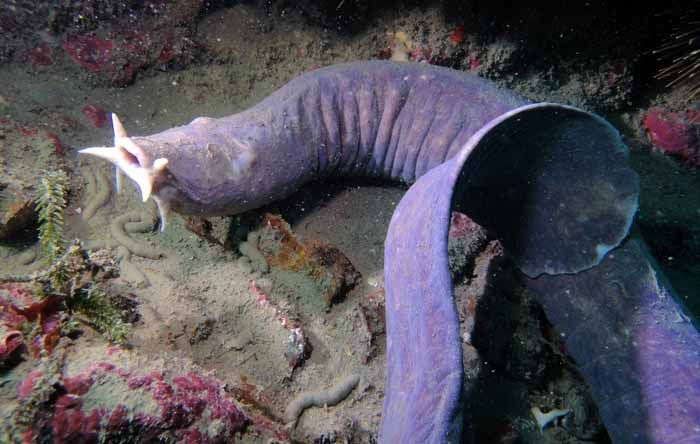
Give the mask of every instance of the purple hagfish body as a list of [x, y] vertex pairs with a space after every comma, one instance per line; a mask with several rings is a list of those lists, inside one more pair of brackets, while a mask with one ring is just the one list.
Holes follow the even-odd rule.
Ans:
[[82, 150], [109, 160], [139, 185], [144, 199], [155, 198], [163, 223], [170, 211], [203, 216], [238, 214], [286, 197], [308, 182], [333, 176], [370, 176], [412, 184], [394, 213], [385, 242], [385, 281], [387, 336], [387, 374], [380, 441], [386, 443], [461, 443], [465, 389], [459, 329], [448, 265], [447, 238], [451, 211], [459, 210], [498, 236], [555, 328], [563, 334], [568, 351], [589, 385], [609, 433], [614, 443], [700, 443], [700, 341], [697, 330], [687, 321], [641, 239], [629, 234], [637, 207], [639, 180], [628, 161], [628, 151], [617, 131], [599, 116], [571, 107], [549, 103], [531, 103], [481, 78], [453, 70], [427, 65], [374, 61], [331, 66], [302, 75], [248, 110], [223, 118], [197, 118], [189, 124], [144, 137], [129, 137], [115, 117], [115, 146]]

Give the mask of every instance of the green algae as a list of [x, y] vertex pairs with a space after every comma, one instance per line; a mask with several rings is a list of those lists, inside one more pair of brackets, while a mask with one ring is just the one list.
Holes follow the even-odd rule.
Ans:
[[66, 173], [61, 170], [49, 171], [40, 179], [36, 201], [39, 220], [40, 255], [50, 264], [54, 263], [60, 258], [64, 251], [64, 238], [63, 228], [69, 181]]
[[88, 322], [109, 341], [121, 345], [128, 345], [127, 336], [130, 330], [129, 324], [125, 323], [121, 318], [119, 310], [112, 304], [102, 288], [96, 285], [91, 285], [86, 288], [76, 293], [73, 297], [69, 299], [68, 304], [71, 309], [86, 316]]

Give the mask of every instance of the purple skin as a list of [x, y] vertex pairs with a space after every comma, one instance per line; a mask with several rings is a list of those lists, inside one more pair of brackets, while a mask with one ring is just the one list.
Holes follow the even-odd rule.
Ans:
[[[387, 323], [387, 381], [380, 441], [425, 443], [458, 442], [461, 436], [463, 383], [459, 330], [447, 260], [447, 235], [451, 209], [461, 210], [499, 236], [521, 270], [535, 282], [546, 282], [543, 273], [577, 276], [584, 270], [596, 270], [608, 251], [618, 246], [627, 235], [637, 208], [638, 178], [628, 165], [627, 150], [616, 131], [601, 118], [572, 108], [553, 104], [526, 105], [526, 101], [482, 79], [452, 70], [424, 65], [383, 62], [362, 62], [319, 69], [297, 78], [248, 111], [220, 119], [203, 118], [152, 136], [126, 139], [126, 132], [115, 127], [115, 147], [85, 150], [112, 160], [140, 185], [145, 198], [154, 195], [163, 216], [170, 210], [204, 216], [236, 214], [286, 197], [308, 181], [336, 175], [376, 176], [414, 184], [400, 203], [392, 219], [385, 247], [385, 272]], [[636, 355], [625, 369], [631, 376], [612, 386], [602, 375], [610, 374], [613, 363], [606, 338], [625, 326], [640, 327], [622, 311], [616, 318], [597, 310], [598, 305], [579, 301], [589, 309], [575, 312], [577, 323], [596, 329], [589, 341], [566, 343], [575, 361], [601, 363], [585, 374], [598, 400], [606, 402], [601, 414], [615, 442], [663, 442], [663, 436], [679, 436], [689, 441], [700, 438], [689, 413], [682, 422], [665, 423], [664, 409], [700, 400], [700, 387], [690, 373], [674, 374], [678, 368], [697, 370], [698, 334], [688, 328], [682, 342], [661, 334], [658, 347], [669, 352], [661, 363], [646, 344], [627, 344]], [[641, 310], [655, 302], [640, 290], [639, 277], [619, 268], [619, 279]], [[544, 286], [539, 297], [557, 326], [570, 307], [551, 302], [559, 293]], [[678, 309], [669, 297], [653, 314], [668, 317]], [[655, 400], [651, 409], [640, 411], [646, 404], [627, 404], [633, 393]], [[627, 424], [639, 425], [639, 440], [631, 440]], [[595, 297], [583, 288], [580, 297], [593, 301]], [[661, 376], [657, 381], [648, 376], [650, 367]], [[675, 390], [681, 383], [689, 386], [686, 392]]]
[[[593, 396], [610, 435], [615, 443], [700, 443], [700, 354], [700, 342], [696, 328], [683, 316], [670, 287], [661, 276], [661, 272], [640, 238], [632, 236], [603, 260], [601, 264], [588, 270], [572, 275], [544, 276], [527, 282], [527, 286], [542, 305], [549, 320], [564, 337], [567, 349], [576, 351], [574, 355], [579, 371], [593, 388]], [[602, 346], [606, 353], [599, 352]]]

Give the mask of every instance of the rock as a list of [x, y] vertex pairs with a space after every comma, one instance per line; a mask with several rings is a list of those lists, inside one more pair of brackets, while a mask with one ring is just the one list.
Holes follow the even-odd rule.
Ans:
[[100, 105], [94, 104], [86, 104], [81, 110], [83, 114], [87, 117], [96, 128], [102, 128], [106, 120], [106, 113], [104, 109]]
[[303, 242], [298, 240], [293, 233], [288, 223], [281, 218], [267, 213], [263, 219], [259, 233], [257, 247], [267, 262], [271, 269], [295, 274], [299, 277], [311, 281], [321, 295], [327, 307], [344, 296], [360, 280], [360, 274], [355, 269], [349, 260], [337, 247], [319, 242]]
[[256, 309], [265, 314], [267, 318], [276, 320], [278, 327], [282, 327], [287, 333], [285, 335], [285, 341], [282, 348], [284, 357], [291, 369], [295, 369], [304, 363], [311, 355], [313, 348], [305, 332], [303, 325], [298, 320], [296, 315], [292, 315], [285, 309], [279, 306], [259, 287], [256, 281], [250, 280], [250, 293], [255, 299], [255, 305]]
[[384, 335], [386, 331], [385, 314], [385, 300], [384, 289], [382, 288], [369, 294], [365, 295], [358, 305], [359, 311], [357, 326], [363, 339], [364, 349], [359, 360], [365, 365], [379, 353], [379, 338]]
[[[235, 435], [243, 431], [248, 420], [219, 380], [192, 371], [181, 374], [171, 374], [151, 368], [127, 369], [110, 362], [97, 362], [82, 372], [71, 375], [61, 369], [54, 375], [37, 371], [30, 372], [18, 387], [18, 394], [25, 405], [33, 405], [31, 401], [49, 395], [49, 402], [36, 403], [34, 415], [22, 422], [27, 428], [22, 434], [26, 441], [39, 442], [47, 440], [58, 443], [81, 442], [97, 442], [99, 437], [108, 442], [147, 442], [164, 440], [176, 442], [233, 442]], [[48, 386], [46, 378], [50, 377], [56, 381]]]
[[73, 62], [113, 86], [123, 86], [133, 83], [138, 72], [152, 68], [166, 66], [187, 66], [198, 56], [200, 49], [194, 41], [196, 28], [193, 24], [203, 4], [200, 0], [180, 0], [167, 7], [152, 20], [145, 20], [141, 23], [131, 23], [127, 26], [113, 25], [105, 26], [98, 31], [68, 33], [61, 43], [62, 48]]
[[34, 66], [48, 66], [53, 65], [53, 51], [51, 47], [45, 42], [41, 42], [33, 48], [26, 51], [23, 58], [29, 63]]
[[9, 187], [2, 191], [2, 201], [0, 207], [0, 241], [9, 241], [15, 239], [30, 230], [37, 223], [37, 215], [33, 199], [26, 193]]
[[[62, 297], [52, 296], [41, 298], [31, 284], [8, 282], [0, 284], [0, 364], [5, 365], [7, 360], [12, 357], [13, 352], [23, 345], [31, 352], [32, 356], [37, 357], [41, 354], [50, 355], [59, 340], [63, 323], [63, 318], [61, 313], [62, 303]], [[24, 332], [30, 331], [30, 337], [26, 337]]]
[[657, 148], [667, 154], [678, 157], [696, 166], [700, 166], [700, 122], [700, 110], [691, 109], [681, 112], [674, 112], [658, 107], [653, 107], [646, 112], [643, 118], [643, 126], [651, 143]]

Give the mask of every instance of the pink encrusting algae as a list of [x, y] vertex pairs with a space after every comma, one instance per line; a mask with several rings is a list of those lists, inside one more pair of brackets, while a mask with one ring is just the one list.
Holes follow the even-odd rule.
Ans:
[[[146, 442], [150, 440], [169, 439], [187, 443], [222, 443], [234, 442], [236, 434], [243, 431], [249, 419], [238, 407], [219, 380], [193, 372], [169, 377], [163, 372], [154, 370], [144, 374], [118, 367], [112, 363], [100, 362], [73, 376], [63, 376], [53, 389], [55, 401], [48, 406], [50, 415], [35, 415], [28, 434], [34, 442], [51, 435], [54, 443], [93, 442], [132, 438], [137, 442]], [[18, 386], [18, 397], [23, 400], [31, 399], [33, 390], [40, 390], [41, 371], [33, 371]]]

